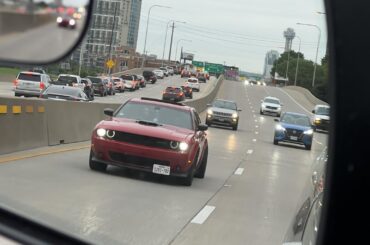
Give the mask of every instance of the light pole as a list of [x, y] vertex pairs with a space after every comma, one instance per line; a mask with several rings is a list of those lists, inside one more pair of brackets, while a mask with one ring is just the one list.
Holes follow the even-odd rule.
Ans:
[[86, 44], [86, 38], [82, 43], [80, 49], [79, 65], [79, 69], [78, 76], [82, 75], [81, 74], [81, 69], [83, 57], [84, 47]]
[[178, 45], [180, 41], [192, 42], [192, 40], [184, 39], [179, 39], [177, 42], [175, 54], [175, 60], [176, 62], [178, 47]]
[[144, 65], [145, 59], [146, 47], [148, 31], [150, 15], [150, 13], [153, 7], [167, 8], [171, 8], [172, 7], [161, 5], [152, 5], [149, 9], [147, 19], [146, 30], [144, 43], [143, 58], [141, 67], [145, 66]]
[[286, 77], [289, 83], [288, 74], [289, 66], [290, 56], [291, 50], [288, 50], [288, 57], [286, 70], [285, 79]]
[[298, 69], [299, 65], [300, 47], [301, 49], [301, 38], [298, 36], [295, 37], [299, 39], [299, 45], [298, 54], [296, 66], [295, 78], [294, 82], [294, 86], [298, 85], [296, 84], [297, 82]]
[[321, 28], [320, 30], [319, 26], [313, 24], [297, 23], [297, 25], [302, 25], [309, 26], [317, 28], [317, 29], [319, 32], [318, 41], [317, 45], [316, 56], [314, 66], [313, 78], [312, 83], [312, 87], [314, 87], [315, 83], [316, 72], [317, 62], [319, 48], [321, 36]]
[[181, 21], [171, 20], [166, 24], [166, 27], [165, 36], [163, 49], [162, 60], [162, 66], [164, 66], [164, 59], [165, 51], [167, 36], [168, 31], [169, 27], [169, 25], [171, 22], [175, 22], [185, 24], [187, 23], [185, 21]]

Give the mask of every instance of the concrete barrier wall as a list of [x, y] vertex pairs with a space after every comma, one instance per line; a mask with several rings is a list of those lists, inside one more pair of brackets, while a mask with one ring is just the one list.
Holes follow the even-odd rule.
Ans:
[[50, 23], [56, 20], [54, 15], [42, 14], [34, 14], [36, 15], [18, 13], [10, 12], [0, 12], [0, 35], [3, 35], [14, 32], [21, 32], [26, 31], [31, 29], [45, 24]]
[[[24, 150], [45, 146], [79, 142], [90, 140], [92, 130], [98, 122], [106, 117], [102, 111], [106, 108], [117, 109], [121, 104], [95, 103], [87, 103], [63, 101], [58, 101], [42, 100], [35, 98], [0, 98], [0, 154], [4, 154]], [[220, 77], [215, 84], [213, 89], [203, 97], [198, 99], [185, 102], [188, 106], [194, 107], [199, 113], [207, 108], [207, 104], [212, 102], [216, 96], [224, 77]]]
[[316, 97], [307, 89], [302, 87], [296, 86], [288, 86], [283, 89], [291, 90], [299, 92], [303, 95], [304, 95], [307, 100], [314, 105], [321, 104], [327, 105], [329, 104], [321, 100]]

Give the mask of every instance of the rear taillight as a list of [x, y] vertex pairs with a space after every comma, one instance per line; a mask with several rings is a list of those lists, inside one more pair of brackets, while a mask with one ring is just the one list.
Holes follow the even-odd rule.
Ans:
[[183, 96], [183, 93], [181, 91], [180, 96]]
[[16, 78], [13, 82], [14, 89], [15, 88], [18, 86], [18, 80]]
[[44, 90], [45, 88], [45, 84], [42, 82], [40, 82], [40, 90]]

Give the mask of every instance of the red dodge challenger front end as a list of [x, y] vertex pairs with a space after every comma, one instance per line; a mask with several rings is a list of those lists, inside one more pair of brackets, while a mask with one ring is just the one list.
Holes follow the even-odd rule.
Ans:
[[204, 178], [207, 163], [208, 149], [208, 144], [206, 134], [207, 126], [201, 123], [198, 113], [192, 108], [179, 103], [173, 103], [155, 99], [145, 98], [140, 99], [130, 99], [115, 111], [109, 109], [105, 109], [105, 113], [109, 118], [98, 123], [93, 132], [89, 163], [91, 170], [105, 171], [108, 165], [113, 165], [152, 173], [162, 175], [168, 175], [180, 177], [184, 185], [191, 186], [193, 177]]

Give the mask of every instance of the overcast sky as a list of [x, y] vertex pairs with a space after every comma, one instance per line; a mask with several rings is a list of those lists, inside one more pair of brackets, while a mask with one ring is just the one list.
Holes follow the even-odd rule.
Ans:
[[[322, 31], [318, 62], [324, 56], [326, 48], [326, 24], [325, 15], [318, 14], [317, 11], [325, 12], [322, 0], [229, 0], [225, 1], [217, 0], [180, 0], [143, 0], [137, 50], [143, 53], [146, 24], [149, 7], [155, 4], [170, 6], [171, 9], [154, 7], [151, 12], [147, 44], [147, 49], [150, 54], [155, 54], [162, 57], [166, 26], [167, 22], [172, 19], [186, 22], [186, 24], [177, 23], [174, 35], [173, 53], [175, 52], [177, 41], [184, 38], [193, 42], [180, 41], [177, 54], [177, 59], [180, 54], [180, 47], [184, 46], [184, 51], [191, 51], [195, 53], [195, 59], [198, 60], [237, 66], [246, 71], [261, 73], [263, 69], [265, 53], [270, 50], [275, 50], [282, 53], [285, 41], [282, 31], [291, 26], [302, 40], [301, 50], [308, 59], [315, 60], [318, 37], [318, 30], [313, 27], [295, 25], [299, 22], [318, 25]], [[165, 58], [168, 58], [168, 51], [170, 36], [170, 29], [169, 31]], [[293, 40], [293, 49], [298, 50], [298, 38]]]

